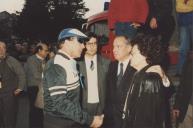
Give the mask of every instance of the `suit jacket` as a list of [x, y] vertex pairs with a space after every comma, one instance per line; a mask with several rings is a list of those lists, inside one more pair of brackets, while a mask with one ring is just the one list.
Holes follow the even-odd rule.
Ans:
[[163, 124], [165, 124], [165, 113], [166, 107], [170, 108], [169, 107], [165, 105], [166, 96], [165, 93], [165, 88], [163, 85], [162, 80], [159, 74], [152, 72], [146, 72], [150, 65], [148, 65], [142, 69], [135, 74], [133, 81], [131, 84], [131, 87], [132, 91], [128, 94], [127, 107], [125, 123], [128, 124], [123, 128], [163, 128]]
[[107, 79], [107, 88], [108, 88], [106, 93], [107, 93], [106, 103], [105, 110], [105, 117], [104, 124], [105, 122], [105, 127], [117, 128], [120, 127], [121, 123], [122, 112], [124, 105], [125, 100], [127, 91], [132, 80], [133, 76], [136, 71], [135, 69], [128, 64], [122, 79], [119, 86], [117, 88], [116, 82], [117, 84], [117, 77], [118, 65], [118, 61], [113, 61], [109, 66], [108, 74]]
[[[99, 55], [97, 55], [97, 65], [98, 85], [99, 101], [99, 105], [98, 109], [96, 113], [98, 114], [102, 114], [105, 112], [103, 112], [105, 104], [105, 97], [106, 79], [108, 68], [110, 62], [111, 61]], [[87, 76], [85, 60], [83, 59], [80, 61], [78, 61], [78, 66], [79, 70], [82, 75], [83, 76], [80, 76], [82, 80], [83, 84], [82, 90], [82, 94], [81, 98], [82, 97], [81, 101], [83, 109], [86, 110], [87, 110], [87, 105], [88, 105], [87, 101], [88, 95], [87, 96], [88, 92]]]

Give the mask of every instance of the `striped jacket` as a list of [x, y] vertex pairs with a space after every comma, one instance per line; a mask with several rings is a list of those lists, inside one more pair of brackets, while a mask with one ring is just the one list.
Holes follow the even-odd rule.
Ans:
[[81, 109], [79, 101], [80, 91], [80, 86], [78, 73], [76, 69], [76, 61], [70, 58], [66, 55], [62, 53], [58, 53], [53, 60], [50, 60], [47, 64], [44, 74], [43, 82], [44, 92], [44, 112], [53, 116], [72, 120], [81, 124], [86, 124], [90, 125], [92, 122], [93, 118]]

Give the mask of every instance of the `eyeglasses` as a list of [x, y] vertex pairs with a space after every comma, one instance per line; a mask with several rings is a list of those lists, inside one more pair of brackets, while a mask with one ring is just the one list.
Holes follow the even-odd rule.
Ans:
[[95, 42], [87, 42], [86, 45], [91, 46], [96, 46], [98, 44]]
[[83, 43], [87, 42], [88, 41], [90, 40], [87, 38], [77, 38], [78, 42]]

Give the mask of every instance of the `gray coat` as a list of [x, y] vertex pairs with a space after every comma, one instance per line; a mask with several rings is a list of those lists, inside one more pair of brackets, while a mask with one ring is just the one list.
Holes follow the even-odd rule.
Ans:
[[[99, 55], [97, 55], [97, 66], [98, 80], [98, 84], [99, 100], [99, 109], [97, 110], [97, 114], [103, 114], [105, 103], [105, 98], [106, 82], [106, 77], [110, 60]], [[83, 82], [82, 93], [82, 98], [81, 100], [83, 109], [86, 110], [87, 110], [87, 104], [88, 106], [87, 99], [88, 90], [87, 85], [88, 87], [87, 82], [87, 76], [85, 60], [83, 58], [83, 60], [78, 62], [78, 66], [80, 73], [81, 74], [82, 74], [81, 78]]]
[[27, 86], [29, 87], [34, 86], [38, 86], [42, 81], [42, 71], [43, 73], [42, 62], [44, 62], [40, 59], [36, 57], [38, 56], [35, 55], [30, 56], [27, 60], [26, 65], [25, 63], [25, 67], [27, 82]]
[[25, 85], [26, 85], [26, 79], [24, 70], [22, 66], [19, 61], [14, 58], [10, 56], [7, 56], [6, 61], [6, 62], [10, 68], [12, 72], [13, 71], [16, 75], [18, 80], [17, 87], [19, 89], [23, 90]]

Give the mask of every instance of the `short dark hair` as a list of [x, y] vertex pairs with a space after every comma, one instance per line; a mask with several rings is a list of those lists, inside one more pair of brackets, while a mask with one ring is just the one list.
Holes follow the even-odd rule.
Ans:
[[160, 64], [161, 61], [163, 57], [164, 52], [161, 42], [158, 37], [152, 35], [138, 34], [131, 42], [131, 44], [132, 46], [137, 45], [139, 50], [142, 55], [146, 57], [146, 60], [148, 64]]
[[40, 51], [38, 50], [43, 50], [43, 45], [49, 46], [48, 45], [48, 44], [44, 42], [40, 41], [39, 42], [36, 46], [35, 49], [35, 53], [38, 53]]
[[97, 34], [96, 34], [92, 32], [87, 32], [86, 35], [87, 35], [89, 40], [92, 38], [96, 38], [98, 41], [98, 37]]

